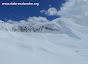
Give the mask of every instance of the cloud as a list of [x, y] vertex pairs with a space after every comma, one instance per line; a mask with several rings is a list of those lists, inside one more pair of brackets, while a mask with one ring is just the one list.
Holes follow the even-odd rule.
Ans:
[[28, 21], [35, 22], [48, 22], [49, 20], [45, 17], [40, 17], [42, 16], [37, 17], [33, 16], [35, 17], [30, 17], [29, 16]]
[[40, 13], [44, 13], [45, 15], [52, 16], [58, 16], [58, 10], [57, 9], [52, 7], [53, 8], [49, 8], [46, 12], [46, 10], [41, 10]]
[[52, 7], [52, 5], [49, 5], [49, 7]]
[[53, 16], [59, 16], [63, 18], [70, 18], [76, 20], [75, 22], [79, 24], [88, 25], [88, 0], [66, 0], [68, 1], [64, 3], [60, 9], [61, 10], [57, 10], [57, 9], [53, 7], [48, 9], [49, 10], [42, 10], [39, 12], [46, 14], [44, 15]]
[[58, 12], [60, 16], [66, 18], [70, 18], [75, 19], [77, 23], [81, 24], [88, 25], [88, 0], [68, 0], [65, 4], [64, 3], [62, 8], [61, 6], [61, 10]]
[[[61, 8], [60, 9], [60, 10], [55, 9], [57, 8], [52, 7], [47, 10], [41, 10], [40, 12], [45, 14], [49, 16], [61, 16], [60, 17], [61, 18], [67, 18], [75, 20], [75, 22], [81, 24], [88, 25], [88, 0], [67, 0], [67, 2], [63, 4]], [[37, 22], [46, 22], [50, 21], [50, 20], [49, 20], [45, 17], [38, 16], [40, 17], [32, 16], [34, 17], [30, 17], [26, 20], [21, 21], [21, 22], [25, 21], [26, 23], [26, 21]], [[61, 19], [57, 19], [59, 18], [59, 17], [55, 19], [51, 20], [51, 21], [58, 21]], [[10, 19], [9, 22], [11, 22]], [[50, 4], [50, 6], [51, 6], [51, 5]]]

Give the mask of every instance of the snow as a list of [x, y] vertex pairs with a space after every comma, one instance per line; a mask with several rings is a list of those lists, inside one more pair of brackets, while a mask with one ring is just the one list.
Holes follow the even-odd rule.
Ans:
[[[7, 22], [3, 23], [1, 21], [0, 26], [0, 64], [88, 64], [88, 38], [88, 31], [87, 26], [85, 26], [75, 23], [74, 20], [66, 18], [60, 18], [59, 21], [43, 22], [45, 23], [39, 22], [35, 23], [29, 22], [19, 22], [11, 23]], [[34, 32], [33, 29], [42, 29], [36, 32]], [[26, 31], [29, 29], [31, 31]], [[47, 28], [46, 30], [45, 28], [46, 26]], [[25, 27], [26, 25], [26, 29]], [[42, 26], [43, 28], [41, 28]], [[19, 28], [20, 27], [22, 28]]]
[[[0, 31], [0, 64], [88, 64], [88, 46], [86, 45], [88, 45], [87, 41], [88, 43], [87, 37], [88, 39], [88, 34], [86, 34], [86, 35], [85, 37], [83, 33], [80, 38], [82, 39], [78, 39], [70, 37], [66, 34], [61, 34], [57, 33], [59, 34], [51, 33], [31, 33], [21, 32], [5, 31]], [[82, 37], [84, 38], [81, 38]]]
[[[73, 20], [69, 18], [59, 18], [59, 20], [58, 21], [44, 22], [43, 23], [41, 22], [33, 23], [35, 22], [17, 22], [11, 23], [7, 22], [3, 23], [1, 21], [0, 26], [0, 64], [88, 64], [88, 32], [88, 26], [81, 25], [74, 22], [76, 20]], [[34, 29], [38, 29], [38, 31], [33, 31]]]

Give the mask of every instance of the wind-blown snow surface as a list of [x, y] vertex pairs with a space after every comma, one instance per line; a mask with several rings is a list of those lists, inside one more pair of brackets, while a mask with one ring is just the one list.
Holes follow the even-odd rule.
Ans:
[[54, 22], [54, 24], [56, 24], [59, 28], [60, 26], [60, 32], [55, 34], [54, 32], [53, 34], [51, 30], [51, 33], [41, 33], [37, 32], [39, 33], [21, 32], [15, 32], [8, 30], [9, 31], [5, 30], [7, 31], [3, 30], [0, 30], [0, 64], [88, 64], [88, 38], [87, 40], [88, 36], [88, 31], [87, 26], [84, 26], [77, 24], [76, 23], [69, 20], [68, 19], [65, 23], [63, 18], [63, 22], [59, 21], [60, 22]]

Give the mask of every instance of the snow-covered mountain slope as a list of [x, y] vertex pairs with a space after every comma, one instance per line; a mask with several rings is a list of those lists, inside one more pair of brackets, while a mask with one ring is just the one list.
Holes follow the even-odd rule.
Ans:
[[88, 43], [87, 43], [88, 41], [86, 37], [86, 39], [82, 39], [82, 40], [72, 38], [64, 34], [59, 34], [43, 33], [26, 33], [18, 32], [0, 31], [0, 64], [88, 64], [88, 46], [87, 48]]
[[14, 31], [25, 32], [56, 32], [60, 30], [59, 26], [56, 26], [54, 23], [50, 22], [43, 22], [45, 23], [41, 22], [21, 22], [11, 23], [13, 24], [6, 22], [1, 22], [0, 25], [0, 30]]
[[[63, 20], [59, 19], [62, 21], [51, 22], [45, 23], [23, 23], [23, 25], [18, 23], [11, 24], [9, 23], [1, 23], [0, 28], [1, 29], [0, 32], [0, 64], [88, 64], [88, 35], [88, 31], [87, 26], [83, 26], [79, 24], [76, 24], [76, 23], [69, 20], [68, 20], [65, 22], [64, 18]], [[30, 26], [30, 30], [29, 31], [25, 31], [28, 30], [29, 28]], [[24, 31], [20, 31], [20, 30], [24, 30]], [[20, 27], [22, 28], [17, 28]], [[26, 29], [25, 27], [26, 25]], [[33, 31], [34, 30], [36, 31]]]
[[87, 34], [88, 30], [86, 27], [88, 26], [83, 26], [74, 22], [73, 20], [72, 22], [72, 19], [63, 18], [62, 20], [60, 17], [58, 21], [53, 21], [55, 20], [48, 22], [27, 22], [29, 21], [25, 22], [15, 22], [11, 23], [7, 22], [0, 22], [0, 30], [8, 31], [21, 32], [25, 32], [32, 33], [30, 32], [39, 33], [53, 33], [66, 34], [71, 37], [74, 38], [80, 39], [80, 36], [77, 34], [75, 33], [80, 32], [86, 32]]

